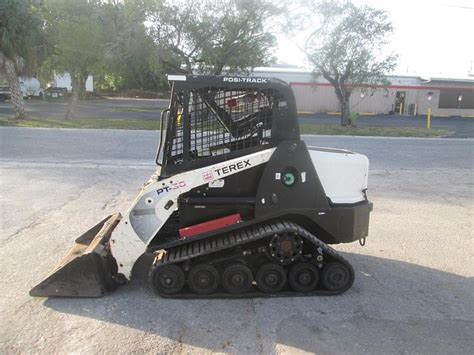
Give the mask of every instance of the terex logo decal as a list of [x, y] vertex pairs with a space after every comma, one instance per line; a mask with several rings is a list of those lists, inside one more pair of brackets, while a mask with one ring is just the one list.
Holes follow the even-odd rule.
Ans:
[[175, 190], [186, 186], [186, 183], [183, 181], [179, 181], [181, 182], [172, 183], [171, 185], [167, 186], [165, 186], [157, 190], [157, 195], [159, 195], [163, 193], [167, 193], [173, 190]]
[[202, 174], [203, 180], [207, 182], [208, 181], [210, 181], [214, 179], [213, 172], [211, 171], [207, 171], [203, 173]]
[[219, 176], [227, 174], [231, 172], [240, 170], [247, 167], [251, 166], [250, 160], [248, 158], [247, 160], [241, 161], [221, 168], [215, 169], [214, 170], [217, 174]]
[[268, 81], [268, 79], [262, 78], [242, 77], [224, 77], [223, 80], [223, 82], [237, 83], [267, 83]]

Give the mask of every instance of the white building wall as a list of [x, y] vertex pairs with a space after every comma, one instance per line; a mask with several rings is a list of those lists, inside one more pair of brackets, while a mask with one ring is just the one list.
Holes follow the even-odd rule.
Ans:
[[[425, 83], [412, 88], [405, 86], [396, 86], [384, 88], [378, 88], [374, 90], [369, 88], [366, 89], [354, 88], [350, 100], [351, 111], [363, 113], [388, 114], [395, 109], [396, 93], [399, 91], [405, 92], [405, 104], [401, 111], [403, 115], [409, 114], [410, 105], [416, 105], [416, 113], [425, 116], [430, 108], [433, 115], [446, 116], [470, 116], [474, 115], [474, 109], [448, 109], [438, 108], [441, 86], [439, 89], [431, 86], [424, 88]], [[332, 86], [317, 84], [310, 85], [306, 83], [292, 83], [291, 85], [295, 95], [298, 111], [322, 113], [327, 112], [336, 112], [340, 111], [339, 105], [336, 95]], [[431, 100], [428, 99], [431, 92]], [[362, 91], [364, 94], [363, 98], [361, 95]]]
[[[425, 115], [430, 107], [433, 115], [464, 115], [469, 116], [474, 115], [474, 109], [446, 109], [438, 108], [439, 102], [440, 90], [447, 89], [474, 90], [474, 84], [472, 80], [451, 80], [441, 79], [441, 82], [428, 82], [417, 76], [387, 76], [390, 84], [387, 88], [379, 87], [375, 90], [369, 89], [354, 88], [350, 101], [351, 108], [354, 112], [387, 114], [395, 109], [396, 95], [397, 91], [405, 92], [405, 104], [401, 114], [408, 114], [410, 105], [416, 105], [417, 114]], [[276, 77], [290, 84], [294, 92], [298, 111], [303, 112], [340, 112], [339, 104], [333, 88], [323, 77], [319, 77], [316, 81], [311, 71], [299, 68], [262, 68], [254, 69], [253, 76], [268, 77]], [[432, 99], [428, 100], [428, 93], [432, 93]], [[365, 93], [363, 98], [361, 92]]]

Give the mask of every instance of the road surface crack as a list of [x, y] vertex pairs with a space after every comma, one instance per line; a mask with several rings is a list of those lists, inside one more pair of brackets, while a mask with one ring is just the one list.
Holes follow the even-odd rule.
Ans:
[[262, 337], [259, 331], [258, 322], [258, 317], [255, 306], [255, 301], [253, 298], [251, 301], [252, 311], [255, 321], [255, 327], [256, 341], [258, 348], [258, 353], [263, 354], [263, 346]]
[[31, 228], [33, 228], [40, 224], [40, 221], [34, 221], [21, 228], [12, 234], [6, 237], [5, 236], [4, 242], [8, 243], [9, 242], [16, 236], [22, 233], [22, 232]]
[[110, 200], [105, 202], [101, 208], [103, 211], [107, 209], [109, 207], [116, 206], [117, 204], [117, 202], [116, 197], [117, 197], [121, 194], [121, 190], [118, 190], [111, 196]]

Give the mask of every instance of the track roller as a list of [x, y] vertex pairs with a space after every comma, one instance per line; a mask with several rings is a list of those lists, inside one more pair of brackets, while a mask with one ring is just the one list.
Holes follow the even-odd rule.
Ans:
[[154, 291], [160, 295], [171, 295], [179, 293], [183, 288], [185, 284], [185, 276], [183, 270], [179, 266], [171, 264], [172, 265], [162, 265], [155, 268], [151, 270], [150, 277], [150, 283]]
[[319, 280], [319, 273], [317, 268], [313, 265], [309, 263], [303, 262], [305, 263], [297, 263], [293, 265], [290, 271], [289, 276], [289, 283], [292, 289], [298, 292], [303, 292], [301, 293], [309, 292], [314, 290], [318, 284]]
[[259, 290], [265, 293], [276, 293], [282, 290], [286, 283], [287, 278], [285, 269], [279, 265], [272, 263], [268, 263], [263, 265], [259, 268], [257, 272], [256, 277], [257, 286]]
[[215, 292], [218, 286], [219, 282], [219, 276], [218, 272], [212, 265], [206, 264], [199, 264], [193, 267], [192, 267], [188, 274], [188, 280], [189, 288], [194, 292], [201, 295], [208, 294]]
[[229, 266], [225, 269], [222, 275], [222, 284], [225, 290], [232, 294], [240, 294], [245, 293], [250, 290], [252, 286], [253, 278], [251, 270], [243, 264], [238, 263]]

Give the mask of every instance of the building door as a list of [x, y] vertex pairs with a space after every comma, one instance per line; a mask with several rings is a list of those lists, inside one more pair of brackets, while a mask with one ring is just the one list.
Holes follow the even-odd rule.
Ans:
[[405, 100], [406, 92], [404, 91], [398, 91], [396, 92], [395, 103], [395, 110], [394, 108], [395, 113], [398, 113], [403, 114], [405, 110]]

